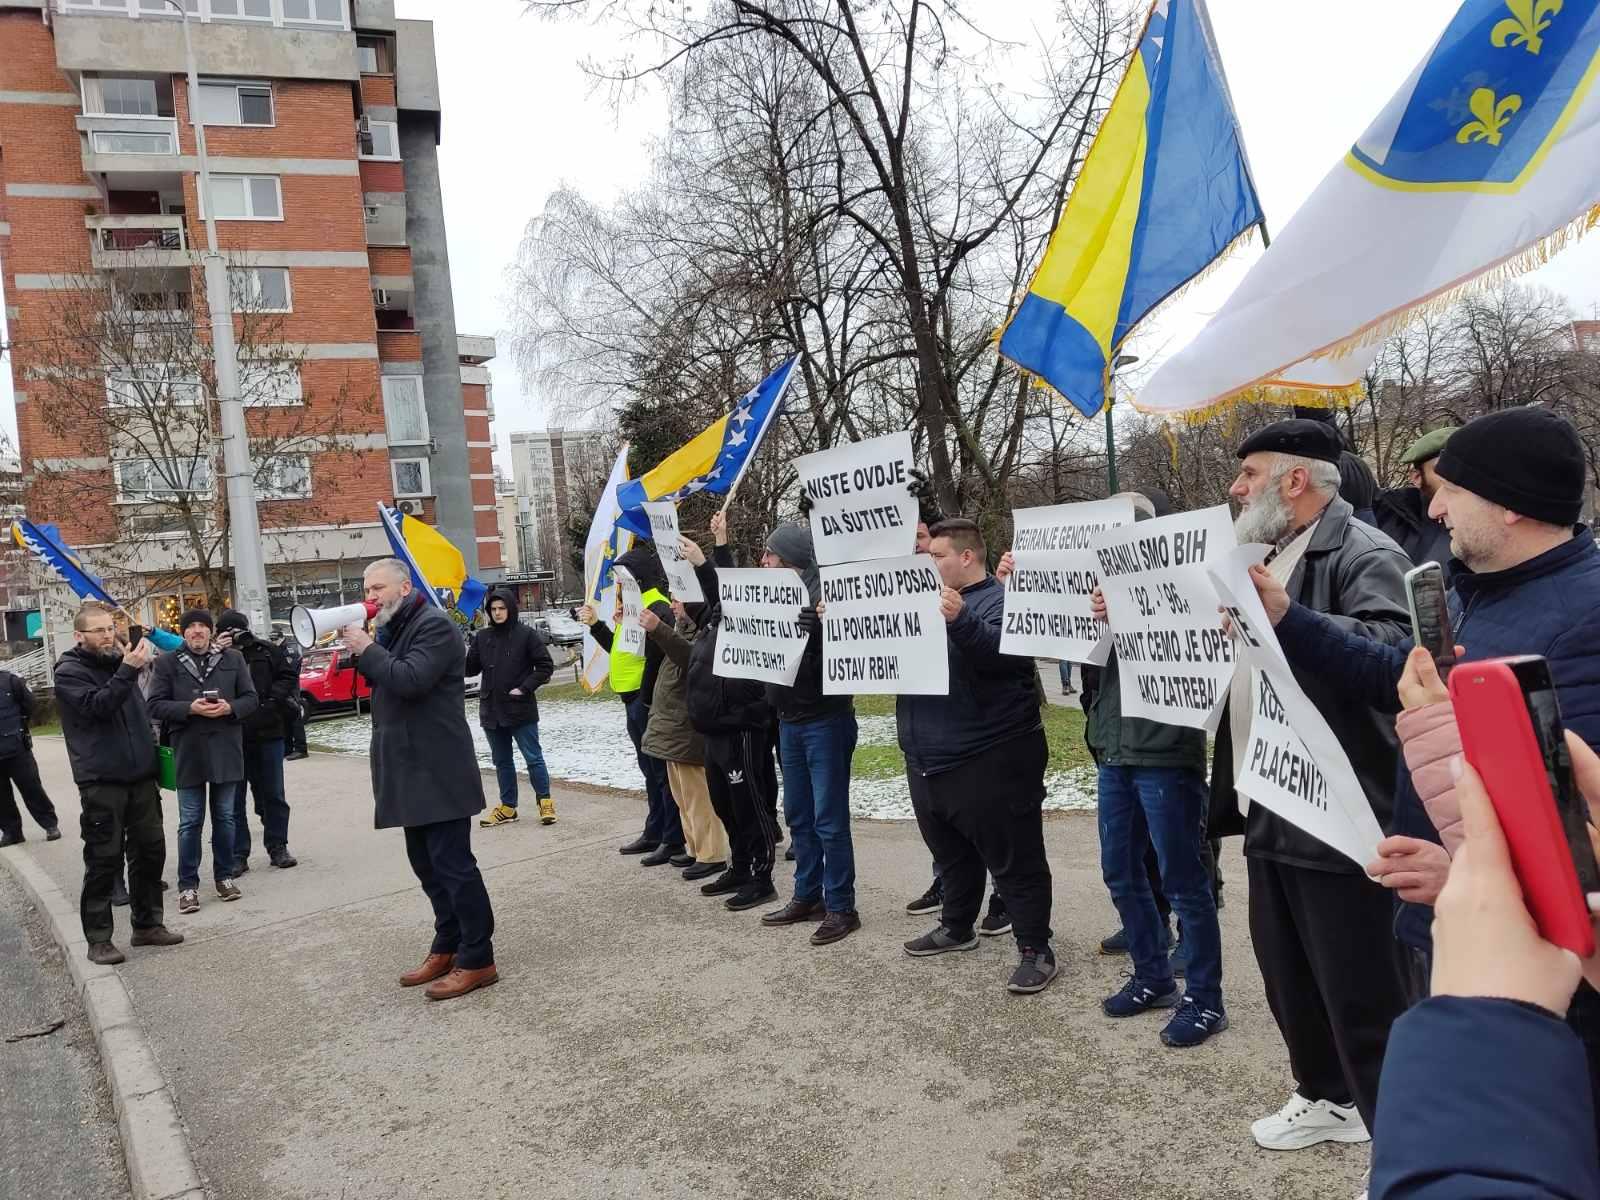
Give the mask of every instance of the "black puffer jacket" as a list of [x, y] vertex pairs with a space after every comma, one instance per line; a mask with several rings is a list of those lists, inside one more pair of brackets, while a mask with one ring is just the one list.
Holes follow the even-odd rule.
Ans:
[[[535, 690], [549, 681], [555, 671], [551, 654], [537, 630], [520, 622], [515, 594], [510, 588], [491, 588], [484, 604], [503, 601], [510, 612], [504, 624], [492, 624], [475, 635], [466, 654], [465, 671], [468, 676], [480, 675], [480, 723], [483, 728], [515, 728], [539, 721]], [[510, 695], [513, 690], [523, 693], [519, 696]]]
[[[689, 717], [696, 730], [705, 735], [723, 735], [767, 727], [775, 719], [765, 686], [758, 681], [725, 678], [715, 673], [716, 644], [721, 617], [720, 604], [708, 604], [689, 652], [687, 684]], [[718, 596], [716, 566], [733, 567], [732, 552], [724, 545], [715, 548], [715, 565], [709, 562], [695, 569], [703, 590], [712, 599]]]
[[298, 672], [279, 647], [244, 631], [235, 640], [235, 647], [246, 661], [259, 701], [258, 709], [243, 722], [245, 741], [251, 744], [285, 737], [287, 709], [298, 700]]
[[1377, 528], [1394, 540], [1416, 566], [1431, 561], [1444, 566], [1448, 580], [1451, 567], [1450, 536], [1444, 525], [1427, 515], [1427, 504], [1418, 488], [1404, 487], [1379, 492], [1374, 507]]
[[158, 771], [156, 745], [146, 704], [139, 686], [139, 670], [92, 654], [79, 646], [65, 652], [55, 666], [55, 693], [74, 781], [79, 786], [101, 783], [132, 784], [155, 778]]

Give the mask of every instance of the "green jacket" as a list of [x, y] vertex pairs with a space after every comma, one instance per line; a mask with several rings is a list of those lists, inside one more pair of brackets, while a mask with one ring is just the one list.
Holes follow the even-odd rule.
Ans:
[[1102, 671], [1099, 687], [1087, 716], [1085, 739], [1098, 764], [1108, 766], [1192, 768], [1204, 773], [1206, 762], [1206, 736], [1203, 730], [1165, 724], [1141, 718], [1122, 717], [1118, 661], [1114, 651]]
[[699, 764], [704, 763], [704, 744], [702, 736], [694, 729], [689, 719], [687, 692], [687, 661], [688, 649], [696, 628], [693, 622], [685, 621], [675, 626], [664, 622], [647, 636], [665, 651], [658, 675], [646, 730], [641, 741], [641, 749], [648, 755], [670, 763]]

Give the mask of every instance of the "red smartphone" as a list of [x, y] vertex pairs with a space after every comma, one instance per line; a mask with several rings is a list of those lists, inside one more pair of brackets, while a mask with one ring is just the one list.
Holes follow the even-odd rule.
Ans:
[[1595, 952], [1595, 939], [1585, 894], [1600, 890], [1600, 873], [1588, 834], [1589, 810], [1575, 783], [1556, 694], [1545, 659], [1535, 655], [1461, 663], [1450, 675], [1449, 686], [1466, 759], [1481, 776], [1503, 828], [1511, 859], [1531, 913], [1544, 939], [1586, 958]]

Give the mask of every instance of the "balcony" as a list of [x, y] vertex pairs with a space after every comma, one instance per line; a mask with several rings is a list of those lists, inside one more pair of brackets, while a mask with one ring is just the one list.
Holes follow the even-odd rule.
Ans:
[[[236, 23], [248, 25], [269, 25], [275, 27], [345, 30], [350, 28], [347, 0], [184, 0], [189, 17], [202, 23]], [[177, 20], [179, 15], [166, 0], [53, 0], [52, 7], [57, 14], [90, 14]]]
[[146, 215], [89, 215], [84, 218], [91, 235], [91, 258], [95, 269], [114, 270], [185, 267], [190, 261], [185, 230], [185, 218], [181, 215], [150, 214]]

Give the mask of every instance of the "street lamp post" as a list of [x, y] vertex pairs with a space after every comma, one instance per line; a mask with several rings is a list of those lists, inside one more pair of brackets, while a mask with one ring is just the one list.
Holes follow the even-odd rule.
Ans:
[[1121, 368], [1139, 361], [1139, 355], [1118, 354], [1113, 360], [1108, 377], [1107, 393], [1105, 407], [1105, 426], [1107, 462], [1108, 496], [1118, 493], [1118, 481], [1113, 416], [1116, 373]]
[[187, 8], [180, 0], [165, 0], [181, 17], [186, 61], [189, 116], [195, 135], [198, 164], [198, 194], [206, 232], [206, 250], [201, 257], [210, 318], [226, 492], [235, 581], [234, 606], [249, 617], [252, 629], [265, 632], [270, 611], [246, 422], [239, 387], [237, 351], [234, 332], [231, 292], [226, 261], [218, 248], [204, 128], [199, 112], [199, 90]]

